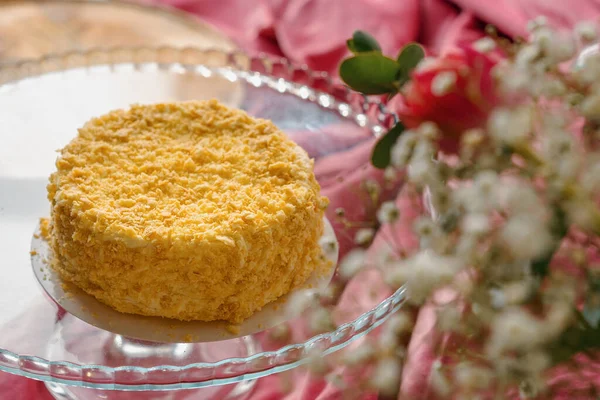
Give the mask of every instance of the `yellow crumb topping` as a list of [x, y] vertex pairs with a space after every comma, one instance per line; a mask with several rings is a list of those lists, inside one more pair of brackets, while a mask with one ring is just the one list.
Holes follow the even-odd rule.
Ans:
[[40, 234], [43, 239], [48, 239], [50, 235], [49, 230], [50, 232], [50, 220], [47, 218], [40, 218]]
[[237, 335], [240, 333], [240, 329], [239, 325], [233, 325], [231, 324], [226, 326], [226, 330], [231, 334], [233, 335]]
[[322, 197], [306, 153], [289, 139], [270, 121], [253, 118], [241, 111], [228, 108], [215, 101], [134, 106], [128, 110], [115, 111], [90, 121], [80, 130], [78, 136], [62, 150], [56, 163], [57, 171], [49, 178], [48, 197], [52, 205], [50, 241], [55, 255], [53, 266], [66, 279], [119, 311], [187, 320], [225, 320], [237, 323], [306, 280], [321, 262], [318, 241], [323, 229], [323, 214], [327, 201]]

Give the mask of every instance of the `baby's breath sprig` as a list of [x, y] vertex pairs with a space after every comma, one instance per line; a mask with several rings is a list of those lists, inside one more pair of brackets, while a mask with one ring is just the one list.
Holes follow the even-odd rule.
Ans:
[[[600, 146], [600, 50], [586, 47], [598, 39], [596, 23], [580, 22], [571, 33], [553, 30], [542, 17], [529, 23], [529, 38], [510, 41], [488, 27], [489, 36], [441, 57], [425, 59], [423, 49], [411, 43], [395, 59], [384, 56], [375, 38], [358, 31], [347, 44], [354, 55], [342, 63], [339, 76], [352, 88], [366, 94], [400, 96], [402, 122], [392, 128], [374, 147], [372, 163], [390, 177], [402, 175], [406, 185], [421, 193], [427, 214], [417, 219], [412, 229], [419, 238], [419, 246], [411, 253], [390, 251], [386, 257], [379, 257], [376, 249], [351, 254], [344, 268], [345, 280], [351, 280], [364, 263], [379, 263], [386, 280], [393, 288], [404, 287], [410, 303], [417, 306], [428, 302], [437, 308], [436, 337], [444, 343], [429, 373], [429, 388], [440, 396], [460, 396], [471, 398], [488, 393], [500, 396], [518, 392], [524, 398], [535, 396], [552, 397], [553, 387], [548, 385], [548, 373], [557, 365], [575, 360], [579, 353], [595, 358], [600, 349]], [[394, 201], [380, 203], [375, 225], [361, 228], [354, 237], [359, 246], [368, 246], [377, 235], [385, 235], [380, 226], [394, 227], [400, 216]], [[376, 370], [395, 370], [398, 360], [389, 358], [390, 352], [369, 351], [364, 360]], [[397, 376], [382, 373], [370, 380], [370, 385], [390, 392]], [[390, 334], [383, 339], [384, 347], [404, 353], [406, 343]], [[400, 332], [411, 333], [413, 320], [400, 318], [394, 322]], [[452, 300], [432, 303], [433, 296], [441, 290], [453, 294]], [[590, 390], [597, 390], [596, 383], [588, 379]], [[379, 195], [374, 189], [370, 193], [375, 199]]]

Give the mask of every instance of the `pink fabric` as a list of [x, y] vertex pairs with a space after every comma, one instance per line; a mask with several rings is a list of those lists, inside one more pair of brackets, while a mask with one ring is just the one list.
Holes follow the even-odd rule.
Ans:
[[[579, 20], [594, 19], [600, 15], [600, 2], [596, 0], [573, 0], [567, 3], [561, 0], [502, 0], [492, 1], [470, 0], [277, 0], [142, 0], [148, 2], [163, 3], [188, 11], [211, 23], [233, 38], [242, 48], [251, 53], [263, 52], [286, 57], [297, 63], [335, 74], [338, 63], [346, 54], [345, 41], [355, 29], [367, 30], [377, 37], [386, 53], [394, 55], [403, 44], [412, 41], [421, 41], [432, 53], [440, 53], [463, 41], [471, 41], [481, 36], [483, 26], [488, 23], [495, 25], [503, 33], [509, 36], [525, 35], [526, 21], [541, 14], [546, 15], [552, 24], [562, 27], [570, 27]], [[368, 165], [371, 139], [340, 155], [320, 158], [314, 167], [323, 185], [323, 192], [331, 198], [331, 210], [343, 206], [354, 219], [364, 217], [365, 210], [355, 207], [355, 187], [365, 178], [381, 179], [381, 173]], [[430, 304], [420, 310], [415, 330], [409, 343], [408, 360], [403, 369], [400, 399], [433, 399], [432, 391], [428, 389], [428, 377], [430, 366], [434, 359], [430, 330], [436, 317]], [[294, 372], [295, 391], [282, 393], [277, 376], [260, 379], [251, 399], [266, 400], [309, 400], [341, 399], [341, 394], [334, 386], [314, 377]], [[46, 400], [52, 398], [44, 391], [43, 384], [0, 372], [0, 399]], [[352, 281], [341, 302], [350, 313], [358, 302], [373, 301], [367, 291], [378, 277], [367, 274]], [[402, 245], [411, 246], [414, 242], [408, 230], [393, 232], [380, 232], [374, 243], [383, 243], [393, 235]], [[332, 131], [331, 147], [361, 139], [360, 133], [352, 132], [346, 136]], [[416, 215], [415, 208], [405, 199], [401, 198], [397, 200], [405, 215]], [[351, 236], [340, 238], [343, 252], [351, 246]], [[377, 395], [365, 392], [363, 399], [373, 399]], [[307, 149], [316, 156], [323, 148]], [[568, 380], [566, 373], [557, 377], [555, 381]], [[343, 181], [338, 181], [338, 176], [345, 176]]]
[[345, 40], [357, 29], [363, 29], [371, 33], [378, 39], [385, 53], [394, 55], [403, 44], [412, 41], [420, 42], [433, 52], [437, 53], [461, 41], [471, 41], [481, 36], [485, 24], [493, 24], [503, 33], [509, 36], [525, 35], [527, 21], [541, 14], [545, 15], [552, 24], [561, 27], [571, 27], [579, 20], [593, 19], [600, 14], [600, 2], [596, 0], [572, 0], [568, 6], [561, 0], [499, 0], [494, 2], [474, 0], [346, 0], [342, 1], [314, 0], [259, 0], [252, 2], [244, 0], [140, 0], [146, 2], [167, 4], [198, 15], [232, 37], [245, 50], [251, 52], [264, 52], [284, 56], [297, 63], [306, 64], [315, 69], [335, 73], [339, 61], [346, 55]]

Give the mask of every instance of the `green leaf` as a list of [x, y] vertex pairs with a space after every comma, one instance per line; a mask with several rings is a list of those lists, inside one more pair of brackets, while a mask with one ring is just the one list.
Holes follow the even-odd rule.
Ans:
[[412, 71], [425, 56], [425, 52], [421, 45], [414, 43], [410, 43], [403, 47], [397, 58], [397, 61], [400, 66], [401, 71], [398, 77], [403, 82], [409, 79], [410, 72]]
[[376, 39], [367, 33], [359, 30], [354, 32], [352, 39], [347, 40], [347, 46], [351, 52], [356, 54], [366, 52], [381, 52], [381, 48]]
[[373, 150], [371, 159], [373, 166], [380, 169], [384, 169], [390, 165], [391, 159], [391, 152], [392, 148], [401, 134], [402, 134], [405, 129], [404, 125], [399, 122], [382, 137], [376, 144]]
[[356, 54], [360, 52], [361, 51], [357, 50], [356, 46], [353, 39], [348, 39], [346, 42], [347, 47], [352, 53]]
[[375, 52], [369, 53], [361, 53], [353, 57], [344, 60], [340, 66], [339, 72], [340, 76], [345, 83], [353, 89], [364, 94], [375, 94], [394, 93], [398, 90], [395, 84], [396, 77], [400, 69], [398, 64], [393, 60]]

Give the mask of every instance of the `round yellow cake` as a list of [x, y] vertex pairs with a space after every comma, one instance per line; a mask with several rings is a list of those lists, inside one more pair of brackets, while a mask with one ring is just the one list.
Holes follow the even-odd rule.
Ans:
[[241, 111], [228, 108], [215, 101], [132, 106], [130, 110], [115, 111], [89, 121], [61, 152], [48, 186], [48, 197], [51, 202], [50, 243], [54, 255], [52, 265], [61, 277], [120, 312], [187, 320], [241, 322], [266, 305], [304, 282], [323, 263], [319, 239], [323, 232], [323, 215], [327, 203], [314, 176], [312, 162], [305, 152], [269, 121], [254, 118]]

